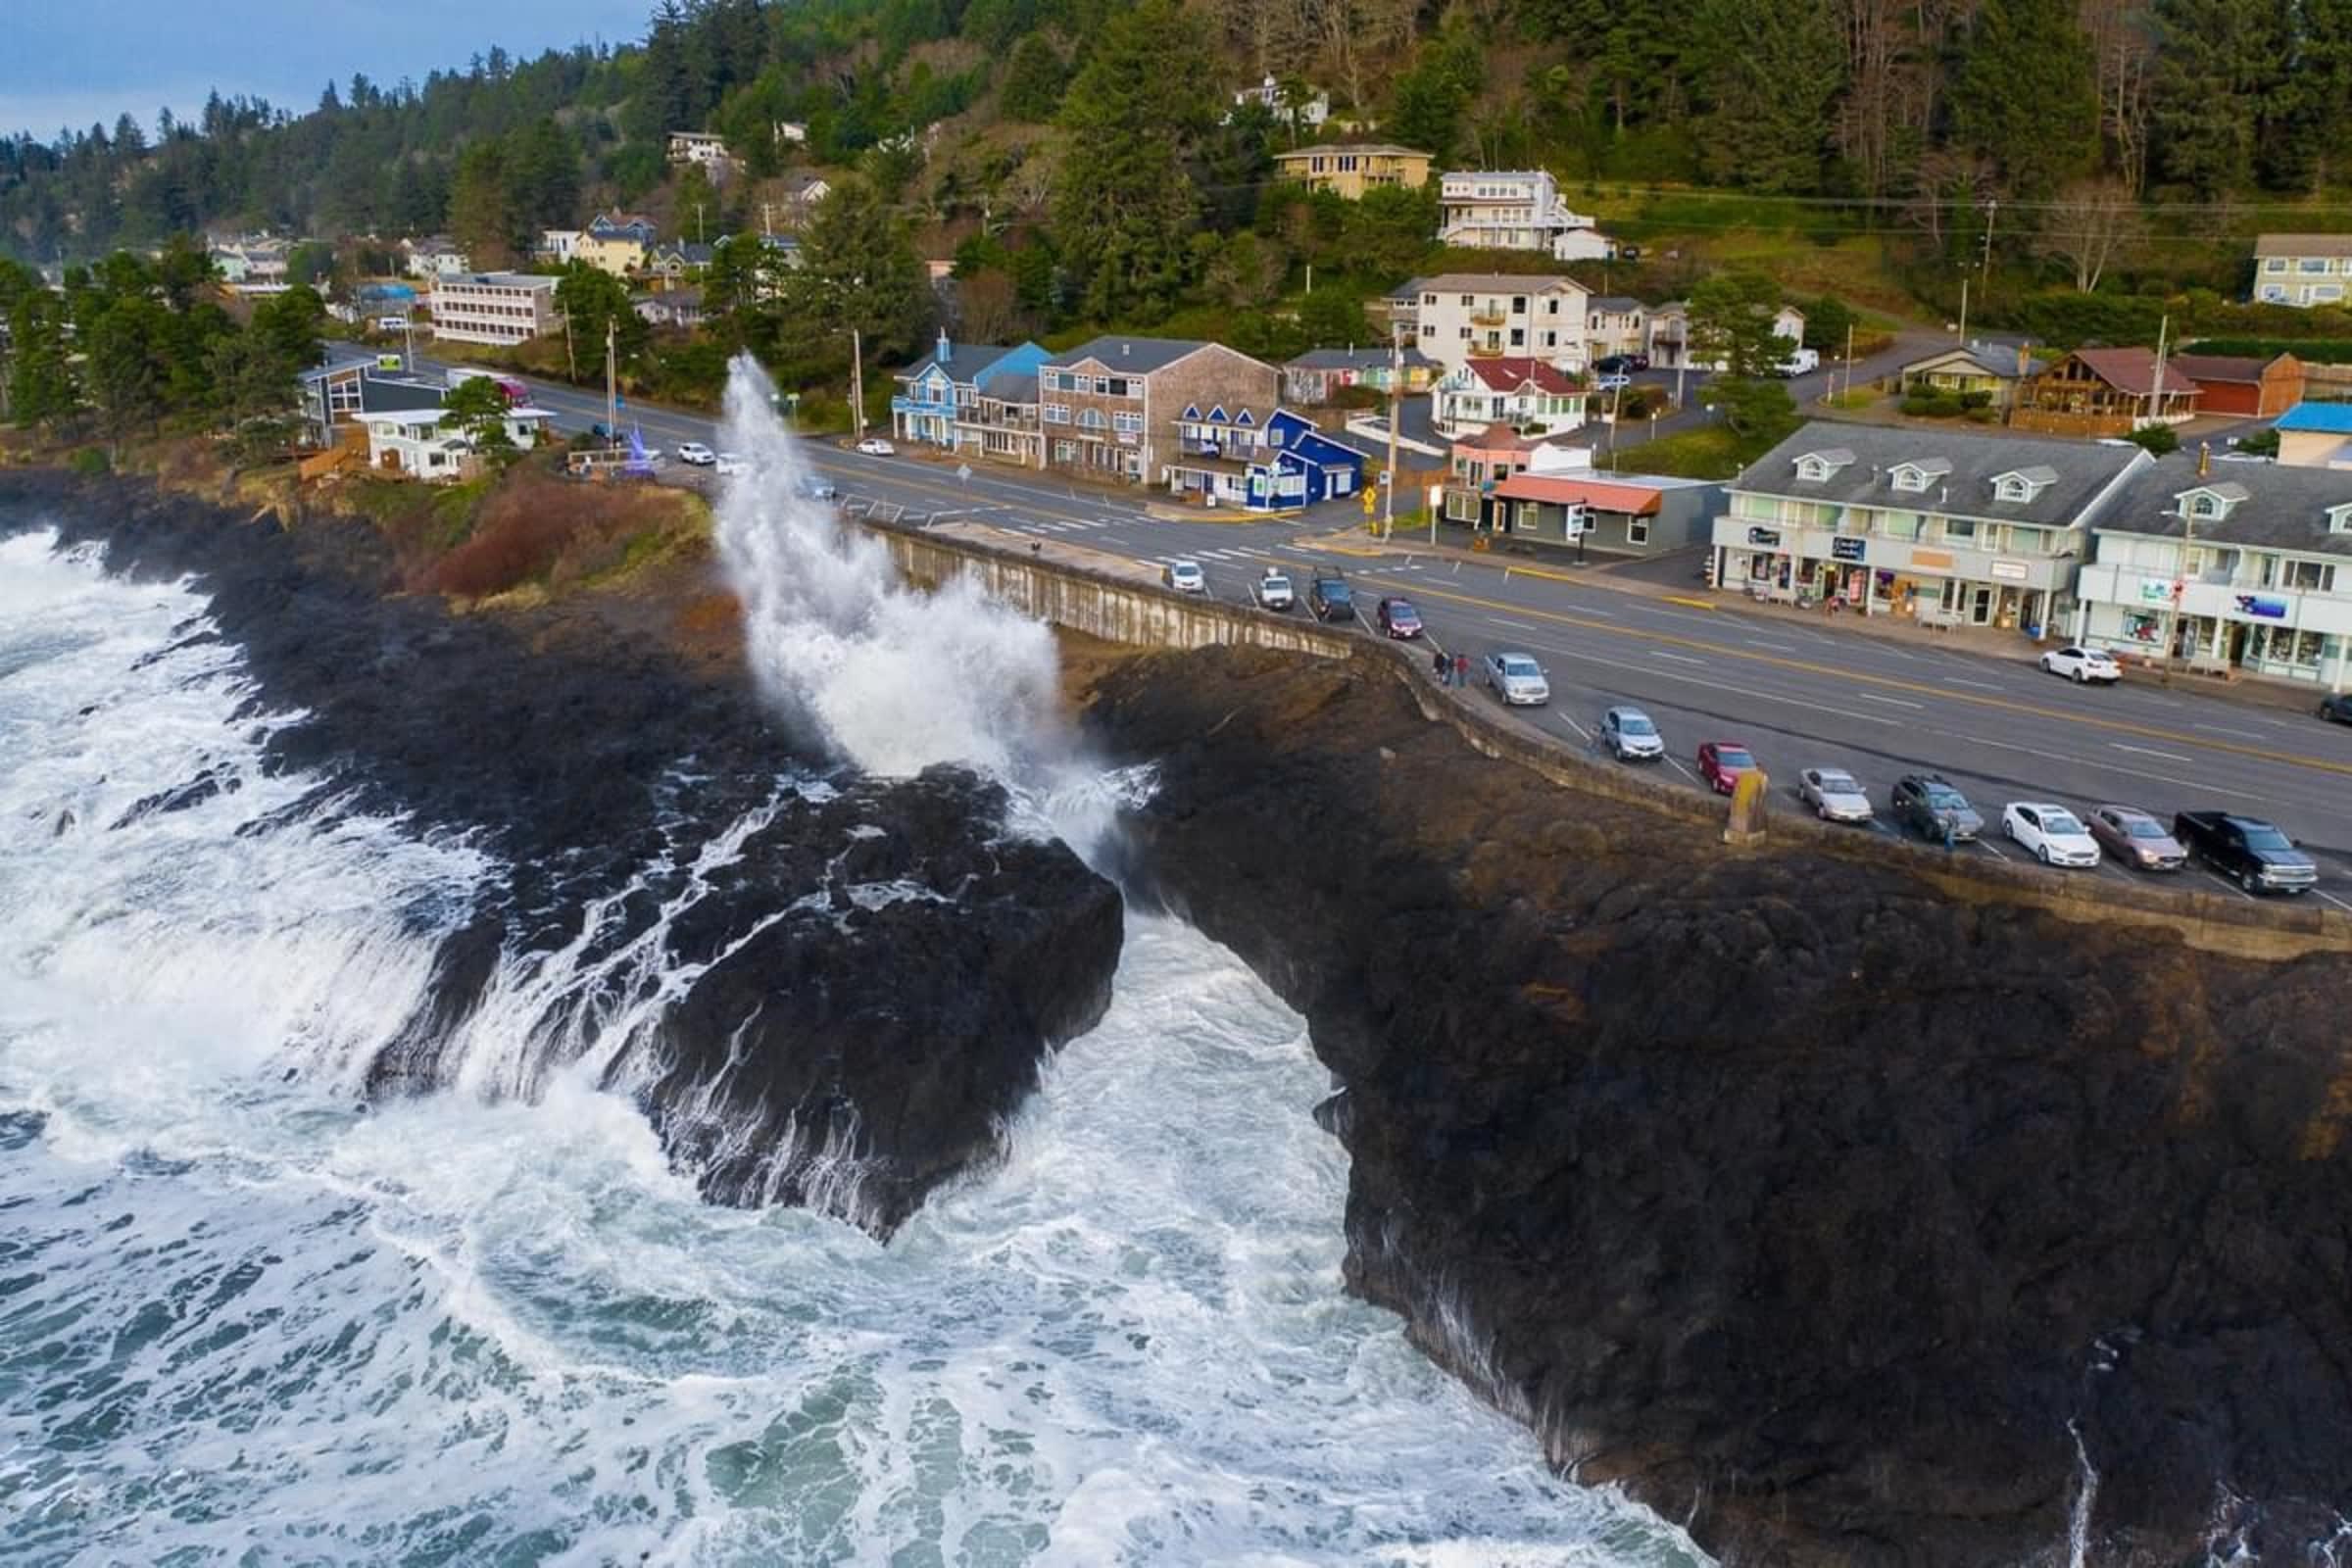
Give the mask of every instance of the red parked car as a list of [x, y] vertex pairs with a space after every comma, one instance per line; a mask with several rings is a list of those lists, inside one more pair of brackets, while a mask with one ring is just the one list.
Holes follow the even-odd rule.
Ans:
[[1380, 629], [1393, 639], [1410, 639], [1422, 635], [1423, 625], [1417, 611], [1407, 601], [1400, 598], [1383, 598], [1377, 606], [1377, 618]]
[[1697, 754], [1697, 770], [1700, 778], [1719, 794], [1733, 794], [1740, 775], [1760, 770], [1752, 755], [1742, 743], [1728, 741], [1710, 741], [1700, 745]]

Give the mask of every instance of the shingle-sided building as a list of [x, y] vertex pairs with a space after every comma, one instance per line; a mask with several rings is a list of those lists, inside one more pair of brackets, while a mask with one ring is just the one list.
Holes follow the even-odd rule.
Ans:
[[1044, 466], [1153, 484], [1168, 483], [1167, 465], [1185, 451], [1179, 425], [1214, 423], [1213, 411], [1271, 411], [1279, 400], [1281, 371], [1221, 344], [1109, 333], [1051, 359], [1038, 371]]
[[1712, 525], [1716, 581], [1723, 589], [1792, 601], [1835, 595], [1867, 614], [1896, 614], [1941, 623], [2051, 631], [2070, 623], [2076, 569], [2092, 526], [2132, 473], [2153, 462], [2141, 448], [2010, 435], [1814, 421], [1777, 446], [1732, 481], [1728, 509]]

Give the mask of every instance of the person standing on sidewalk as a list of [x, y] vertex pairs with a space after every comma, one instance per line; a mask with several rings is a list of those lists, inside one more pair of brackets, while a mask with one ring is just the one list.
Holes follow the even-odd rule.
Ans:
[[1458, 688], [1466, 688], [1468, 683], [1468, 662], [1466, 654], [1458, 653], [1453, 656], [1454, 684]]
[[1437, 684], [1442, 687], [1447, 685], [1450, 665], [1450, 661], [1443, 651], [1433, 647], [1433, 671]]

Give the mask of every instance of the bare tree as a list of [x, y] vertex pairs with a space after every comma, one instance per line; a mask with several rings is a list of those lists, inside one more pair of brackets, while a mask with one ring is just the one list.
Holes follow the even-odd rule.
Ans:
[[2096, 288], [2105, 270], [2120, 259], [2144, 233], [2143, 220], [2132, 188], [2120, 179], [2091, 179], [2071, 184], [2043, 210], [2033, 242], [2037, 253], [2063, 260], [2070, 266], [2078, 291], [2090, 292]]
[[2102, 138], [2111, 168], [2132, 191], [2138, 191], [2144, 182], [2147, 152], [2150, 80], [2155, 54], [2155, 24], [2147, 0], [2082, 0], [2082, 23], [2094, 50], [2094, 79], [2100, 106]]
[[984, 269], [961, 280], [956, 292], [960, 314], [959, 332], [969, 340], [982, 343], [1013, 342], [1027, 328], [1011, 277], [999, 269]]
[[1923, 156], [1918, 163], [1912, 195], [1903, 208], [1904, 220], [1922, 229], [1932, 246], [1940, 250], [1946, 242], [1952, 215], [1979, 208], [1996, 189], [1996, 172], [1988, 158], [1953, 149], [1937, 149]]

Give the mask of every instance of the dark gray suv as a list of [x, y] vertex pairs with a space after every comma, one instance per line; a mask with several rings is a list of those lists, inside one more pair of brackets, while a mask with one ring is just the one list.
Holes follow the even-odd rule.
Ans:
[[1914, 773], [1902, 776], [1893, 787], [1889, 808], [1896, 820], [1932, 841], [1976, 842], [1984, 828], [1984, 820], [1959, 791], [1938, 775]]

